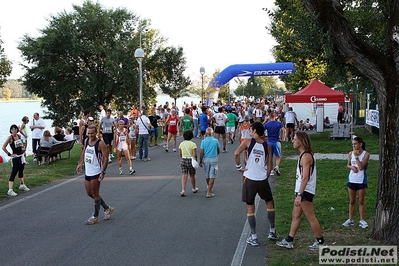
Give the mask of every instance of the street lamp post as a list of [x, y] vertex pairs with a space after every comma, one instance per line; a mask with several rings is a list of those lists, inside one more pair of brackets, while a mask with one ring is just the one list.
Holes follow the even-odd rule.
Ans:
[[140, 46], [139, 48], [135, 50], [135, 57], [137, 61], [139, 64], [139, 108], [138, 108], [140, 115], [142, 110], [143, 105], [143, 101], [142, 84], [142, 61], [144, 56], [144, 52], [142, 48], [142, 32], [144, 28], [144, 26], [140, 26], [139, 31], [140, 35]]
[[204, 105], [204, 80], [205, 68], [203, 67], [200, 68], [200, 72], [202, 79], [202, 105]]

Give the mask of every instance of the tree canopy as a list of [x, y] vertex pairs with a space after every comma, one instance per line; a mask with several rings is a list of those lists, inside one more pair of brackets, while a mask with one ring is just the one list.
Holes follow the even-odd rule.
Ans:
[[[322, 63], [326, 66], [325, 77], [332, 85], [348, 82], [356, 78], [373, 85], [377, 95], [379, 107], [380, 151], [380, 160], [377, 197], [372, 236], [376, 239], [380, 239], [389, 244], [399, 244], [399, 229], [398, 225], [399, 215], [399, 157], [398, 153], [399, 141], [399, 40], [399, 2], [391, 0], [358, 0], [354, 1], [318, 0], [301, 0], [302, 8], [298, 1], [288, 0], [276, 0], [277, 10], [273, 15], [281, 12], [275, 26], [287, 28], [278, 30], [293, 34], [295, 42], [292, 46], [288, 37], [281, 40], [279, 55], [282, 56], [284, 45], [287, 45], [287, 54], [292, 54], [292, 50], [298, 52], [292, 58], [300, 61], [300, 57], [311, 58], [314, 63]], [[304, 78], [311, 73], [304, 68], [297, 75], [303, 73]], [[319, 33], [313, 37], [310, 33]], [[314, 43], [315, 47], [308, 50]], [[318, 45], [324, 49], [319, 50]], [[297, 51], [299, 47], [304, 50]]]
[[[69, 13], [64, 11], [56, 15], [52, 15], [48, 21], [48, 26], [41, 30], [41, 37], [35, 38], [25, 35], [19, 45], [23, 58], [29, 63], [23, 66], [26, 70], [24, 77], [24, 82], [26, 89], [44, 99], [42, 104], [47, 107], [48, 111], [44, 116], [52, 120], [57, 125], [64, 125], [72, 119], [76, 119], [83, 110], [88, 110], [95, 114], [99, 105], [107, 106], [112, 102], [112, 109], [124, 111], [139, 101], [139, 85], [138, 64], [134, 56], [134, 52], [140, 45], [140, 35], [142, 35], [142, 47], [145, 52], [143, 63], [143, 101], [148, 104], [156, 95], [155, 89], [157, 80], [153, 78], [154, 72], [163, 77], [170, 71], [171, 66], [161, 64], [151, 57], [162, 54], [166, 40], [159, 36], [158, 30], [150, 29], [150, 20], [140, 20], [138, 16], [124, 8], [106, 9], [99, 4], [87, 1], [81, 6], [73, 5], [73, 10]], [[149, 30], [140, 32], [140, 27]], [[184, 53], [181, 48], [179, 57]]]
[[11, 74], [12, 68], [11, 62], [8, 60], [5, 54], [4, 49], [2, 46], [3, 42], [0, 35], [0, 87], [7, 81], [7, 77]]

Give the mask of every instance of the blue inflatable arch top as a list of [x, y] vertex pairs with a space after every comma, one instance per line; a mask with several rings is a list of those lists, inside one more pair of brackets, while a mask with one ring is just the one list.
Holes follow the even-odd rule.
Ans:
[[238, 64], [232, 65], [226, 68], [222, 71], [209, 83], [208, 88], [214, 89], [214, 91], [208, 94], [207, 102], [215, 102], [218, 96], [219, 89], [232, 79], [232, 78], [237, 77], [265, 76], [281, 76], [290, 74], [295, 73], [294, 63], [290, 62], [281, 62], [279, 63], [274, 63], [252, 64]]

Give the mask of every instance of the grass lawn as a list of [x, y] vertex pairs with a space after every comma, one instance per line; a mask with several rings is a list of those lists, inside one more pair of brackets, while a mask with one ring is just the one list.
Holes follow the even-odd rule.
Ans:
[[[349, 198], [347, 188], [347, 180], [349, 171], [346, 167], [347, 160], [317, 160], [317, 182], [316, 195], [314, 199], [315, 213], [321, 225], [323, 234], [327, 245], [381, 245], [381, 243], [370, 238], [373, 222], [375, 208], [379, 162], [370, 160], [367, 172], [369, 181], [365, 202], [366, 209], [365, 214], [365, 220], [369, 223], [369, 228], [365, 229], [358, 227], [359, 218], [358, 205], [356, 207], [354, 218], [356, 226], [347, 228], [341, 225], [348, 217], [348, 210]], [[301, 225], [294, 239], [294, 249], [290, 250], [276, 246], [275, 241], [265, 240], [267, 255], [268, 265], [318, 265], [319, 252], [307, 250], [307, 246], [314, 242], [315, 237], [305, 216], [303, 214]], [[297, 160], [283, 159], [280, 167], [282, 173], [280, 177], [276, 177], [276, 185], [274, 195], [276, 210], [276, 230], [280, 235], [280, 239], [284, 238], [289, 234], [294, 198], [295, 176]], [[334, 140], [329, 138], [330, 131], [323, 133], [310, 135], [313, 151], [317, 153], [347, 153], [352, 150], [351, 140]], [[373, 154], [378, 154], [379, 146], [378, 136], [372, 135], [365, 129], [357, 129], [355, 133], [366, 141], [366, 150]], [[283, 143], [283, 155], [299, 154], [297, 150], [292, 148], [292, 143]]]

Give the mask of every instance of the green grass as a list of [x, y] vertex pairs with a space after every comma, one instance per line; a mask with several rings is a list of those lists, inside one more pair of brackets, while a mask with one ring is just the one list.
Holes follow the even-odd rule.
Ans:
[[[63, 159], [39, 166], [34, 162], [32, 162], [32, 156], [28, 156], [27, 160], [30, 164], [25, 166], [24, 177], [26, 185], [30, 188], [40, 186], [49, 182], [63, 178], [67, 176], [74, 175], [79, 158], [81, 149], [81, 145], [75, 145], [71, 151], [71, 155], [69, 159], [67, 151], [61, 154]], [[9, 162], [5, 164], [0, 164], [0, 200], [9, 197], [6, 195], [8, 188], [8, 182], [11, 171], [11, 163]], [[19, 194], [24, 192], [18, 189], [20, 183], [19, 182], [18, 174], [14, 181], [14, 191]]]
[[[334, 139], [330, 138], [332, 131], [325, 131], [327, 132], [310, 134], [312, 142], [312, 148], [315, 153], [342, 153], [346, 154], [352, 150], [351, 141], [350, 139]], [[361, 137], [366, 144], [366, 150], [371, 154], [379, 154], [379, 148], [380, 148], [378, 136], [372, 134], [364, 128], [358, 128], [354, 130], [356, 136]], [[287, 156], [297, 154], [297, 150], [292, 147], [292, 143], [288, 142], [282, 142], [282, 148], [284, 156]]]
[[[370, 238], [373, 225], [377, 188], [377, 183], [379, 162], [370, 160], [367, 172], [369, 182], [365, 200], [365, 220], [369, 223], [369, 228], [363, 229], [357, 226], [359, 219], [358, 204], [356, 208], [354, 218], [356, 226], [348, 228], [341, 226], [348, 217], [348, 210], [349, 198], [347, 188], [347, 178], [350, 171], [346, 168], [347, 160], [340, 160], [318, 159], [317, 164], [317, 184], [316, 195], [314, 199], [315, 213], [321, 225], [324, 238], [328, 245], [380, 245], [383, 244]], [[301, 225], [295, 237], [293, 250], [289, 250], [277, 246], [274, 241], [265, 240], [267, 255], [268, 265], [318, 265], [318, 252], [308, 250], [307, 246], [314, 242], [315, 236], [305, 216], [302, 215]], [[276, 177], [276, 183], [274, 195], [276, 210], [276, 229], [279, 233], [281, 239], [288, 235], [291, 223], [291, 216], [294, 199], [295, 175], [297, 160], [283, 159], [280, 166], [282, 173], [280, 177]], [[310, 135], [313, 151], [317, 153], [347, 153], [352, 150], [351, 140], [334, 140], [329, 138], [330, 132]], [[373, 154], [378, 154], [379, 146], [378, 136], [372, 135], [365, 129], [356, 129], [356, 134], [365, 140], [367, 151]], [[285, 155], [299, 154], [297, 150], [293, 149], [291, 143], [283, 143], [283, 151]], [[335, 210], [330, 210], [331, 206]]]

